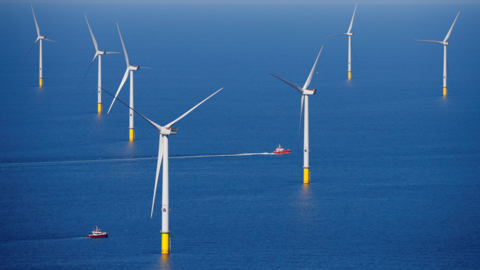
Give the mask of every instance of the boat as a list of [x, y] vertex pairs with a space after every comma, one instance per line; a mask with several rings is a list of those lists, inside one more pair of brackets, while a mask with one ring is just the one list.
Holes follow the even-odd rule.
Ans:
[[92, 234], [88, 234], [87, 236], [91, 238], [103, 238], [108, 237], [108, 232], [102, 232], [98, 227], [97, 225], [96, 228], [96, 229], [92, 231]]
[[275, 151], [272, 153], [277, 154], [290, 154], [291, 152], [291, 150], [289, 149], [284, 149], [279, 143], [279, 147], [277, 147]]

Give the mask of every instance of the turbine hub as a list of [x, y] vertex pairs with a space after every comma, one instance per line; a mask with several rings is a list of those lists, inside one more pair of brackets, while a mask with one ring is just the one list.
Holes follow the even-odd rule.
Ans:
[[354, 32], [346, 33], [350, 36], [353, 36], [354, 34]]
[[128, 70], [137, 70], [141, 67], [136, 65], [134, 66], [128, 66]]
[[303, 94], [306, 95], [315, 95], [317, 90], [318, 89], [306, 89]]
[[106, 54], [106, 51], [98, 51], [97, 53], [98, 55], [102, 55]]
[[174, 127], [162, 127], [160, 133], [163, 135], [175, 135], [177, 132], [178, 128]]

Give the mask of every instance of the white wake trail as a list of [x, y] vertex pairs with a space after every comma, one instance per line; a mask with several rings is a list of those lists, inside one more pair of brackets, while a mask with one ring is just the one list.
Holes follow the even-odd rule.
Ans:
[[203, 155], [185, 156], [174, 156], [169, 158], [196, 158], [215, 157], [228, 157], [241, 156], [245, 156], [264, 155], [273, 155], [273, 153], [265, 152], [263, 153], [249, 153], [231, 154], [227, 154], [209, 155]]
[[[158, 159], [154, 156], [152, 157], [144, 157], [122, 158], [104, 158], [96, 159], [74, 160], [52, 161], [39, 161], [27, 162], [5, 163], [0, 163], [0, 167], [30, 166], [37, 165], [46, 165], [63, 164], [86, 163], [107, 162], [130, 161], [147, 160]], [[168, 158], [177, 158], [181, 159], [188, 158], [197, 158], [220, 157], [227, 157], [244, 156], [267, 155], [275, 155], [272, 153], [264, 152], [262, 153], [251, 153], [229, 154], [203, 155], [181, 156], [171, 156]]]

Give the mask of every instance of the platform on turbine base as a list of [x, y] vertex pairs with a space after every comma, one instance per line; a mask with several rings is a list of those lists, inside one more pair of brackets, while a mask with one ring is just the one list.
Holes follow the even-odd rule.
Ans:
[[39, 86], [42, 87], [43, 87], [43, 79], [41, 78], [39, 78]]
[[443, 97], [446, 97], [447, 95], [447, 89], [445, 86], [443, 89]]
[[129, 142], [134, 142], [135, 132], [134, 134], [134, 130], [135, 129], [131, 128], [129, 130]]
[[310, 180], [310, 173], [309, 168], [304, 168], [304, 175], [303, 173], [304, 177], [304, 184], [309, 184]]
[[170, 240], [171, 241], [168, 233], [162, 233], [162, 249], [161, 253], [164, 254], [169, 254], [170, 252], [171, 244]]
[[102, 113], [102, 103], [98, 103], [98, 114], [101, 115]]

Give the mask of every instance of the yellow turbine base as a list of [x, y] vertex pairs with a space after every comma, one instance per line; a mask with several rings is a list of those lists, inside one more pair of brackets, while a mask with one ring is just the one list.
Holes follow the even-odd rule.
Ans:
[[348, 74], [348, 80], [351, 80], [351, 71], [349, 71]]
[[102, 113], [102, 104], [100, 103], [98, 103], [98, 114], [101, 115]]
[[39, 86], [42, 87], [43, 87], [43, 78], [39, 78]]
[[135, 133], [134, 134], [134, 130], [135, 129], [131, 128], [129, 130], [129, 141], [132, 142], [134, 141]]
[[168, 233], [163, 233], [162, 236], [162, 249], [161, 253], [164, 254], [169, 254], [170, 252], [170, 238]]
[[447, 95], [447, 89], [445, 86], [443, 89], [443, 97], [446, 97]]
[[310, 173], [309, 168], [304, 168], [304, 175], [303, 173], [304, 177], [304, 184], [309, 184], [310, 180]]

